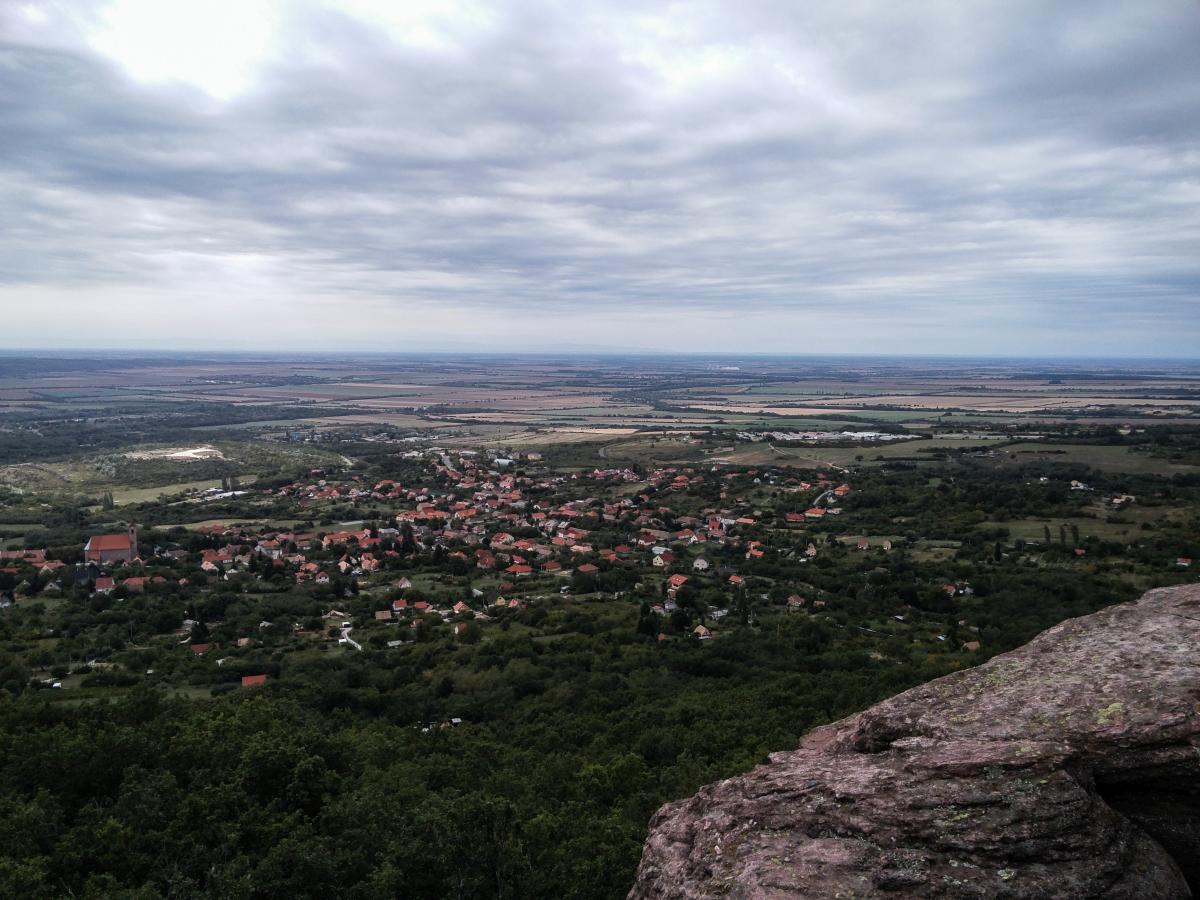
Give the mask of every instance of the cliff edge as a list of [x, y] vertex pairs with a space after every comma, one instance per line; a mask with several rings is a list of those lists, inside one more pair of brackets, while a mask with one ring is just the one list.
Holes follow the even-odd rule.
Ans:
[[1024, 646], [979, 666], [914, 688], [849, 718], [809, 732], [796, 751], [777, 753], [750, 773], [703, 787], [694, 797], [662, 807], [652, 820], [631, 898], [727, 898], [741, 900], [793, 897], [1176, 898], [1200, 891], [1200, 584], [1149, 591], [1139, 601], [1061, 623]]

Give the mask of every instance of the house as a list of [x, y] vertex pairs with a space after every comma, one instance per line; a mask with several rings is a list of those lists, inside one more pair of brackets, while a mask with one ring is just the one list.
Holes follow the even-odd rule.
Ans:
[[192, 654], [199, 656], [207, 652], [212, 648], [212, 644], [208, 643], [197, 643], [195, 644], [191, 644], [189, 648]]
[[349, 531], [333, 532], [326, 535], [322, 540], [322, 546], [327, 549], [335, 544], [346, 544], [351, 542], [360, 544], [371, 537], [369, 530], [364, 529], [360, 531]]
[[112, 591], [115, 586], [115, 582], [113, 578], [107, 576], [103, 576], [96, 579], [94, 589], [96, 593], [107, 593]]
[[692, 630], [692, 634], [696, 636], [700, 640], [704, 640], [711, 639], [711, 633], [709, 629], [702, 625], [698, 625]]
[[807, 602], [805, 598], [797, 594], [793, 594], [787, 598], [787, 605], [790, 611], [801, 608], [805, 606]]
[[1191, 566], [1193, 559], [1186, 557], [1178, 557], [1176, 561], [1176, 565], [1180, 567], [1186, 568]]
[[731, 586], [739, 588], [745, 587], [745, 580], [741, 575], [729, 575], [728, 581]]
[[388, 621], [392, 619], [392, 610], [379, 610], [374, 613], [374, 619], [380, 621]]
[[41, 549], [29, 549], [27, 550], [0, 550], [0, 560], [15, 560], [24, 562], [34, 565], [39, 565], [45, 563], [45, 555], [46, 551]]
[[279, 559], [283, 553], [283, 548], [278, 540], [261, 540], [257, 542], [255, 549], [258, 554], [265, 556], [271, 559]]
[[600, 571], [594, 564], [586, 563], [577, 567], [576, 571], [585, 575], [594, 575]]
[[969, 641], [962, 644], [962, 649], [966, 651], [973, 652], [980, 650], [980, 642], [976, 640], [977, 641]]
[[268, 679], [268, 674], [258, 674], [256, 675], [250, 675], [242, 676], [241, 681], [241, 686], [246, 687], [260, 685], [264, 684]]
[[118, 562], [131, 563], [137, 555], [137, 527], [131, 523], [124, 533], [90, 536], [83, 549], [85, 562], [93, 562], [103, 564]]
[[710, 566], [707, 560], [702, 557], [698, 557], [693, 563], [693, 570], [699, 572], [704, 572], [708, 570]]

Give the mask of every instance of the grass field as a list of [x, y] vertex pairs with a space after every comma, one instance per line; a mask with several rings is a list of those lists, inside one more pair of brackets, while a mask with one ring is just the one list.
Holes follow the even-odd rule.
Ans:
[[214, 443], [222, 458], [205, 459], [171, 455], [189, 448], [135, 446], [119, 452], [38, 463], [27, 463], [0, 467], [0, 484], [34, 498], [72, 495], [98, 498], [103, 492], [111, 492], [117, 505], [154, 500], [161, 496], [220, 486], [223, 473], [236, 474], [243, 484], [252, 484], [256, 477], [307, 466], [341, 465], [343, 460], [340, 454], [306, 445], [292, 445], [269, 441]]
[[1029, 442], [1014, 444], [1003, 448], [1004, 460], [1011, 462], [1021, 463], [1034, 462], [1050, 462], [1082, 464], [1103, 472], [1165, 475], [1196, 472], [1198, 467], [1177, 464], [1122, 446]]
[[1021, 540], [1039, 544], [1045, 542], [1045, 528], [1049, 526], [1052, 543], [1058, 543], [1060, 525], [1068, 529], [1067, 542], [1072, 540], [1071, 529], [1073, 525], [1079, 528], [1080, 539], [1093, 538], [1127, 542], [1143, 533], [1138, 523], [1123, 523], [1084, 517], [1049, 519], [1022, 519], [984, 522], [977, 527], [981, 529], [1006, 528], [1010, 535], [1010, 540]]
[[980, 437], [936, 436], [929, 439], [847, 447], [831, 447], [816, 445], [772, 445], [765, 442], [735, 445], [730, 451], [717, 451], [709, 457], [714, 461], [723, 461], [736, 464], [790, 464], [804, 466], [828, 466], [845, 467], [855, 465], [869, 466], [896, 459], [933, 460], [937, 450], [972, 448], [988, 448], [1008, 439], [998, 435], [993, 437]]
[[[219, 488], [221, 484], [220, 480], [202, 480], [185, 482], [149, 487], [133, 487], [117, 485], [112, 487], [114, 502], [118, 505], [138, 503], [157, 499], [161, 495], [171, 496], [177, 494], [214, 488]], [[242, 481], [248, 484], [253, 482], [253, 476], [245, 476]]]

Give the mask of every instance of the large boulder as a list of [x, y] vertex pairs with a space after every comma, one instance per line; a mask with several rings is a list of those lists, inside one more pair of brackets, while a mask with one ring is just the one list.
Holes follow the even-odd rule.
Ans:
[[631, 898], [929, 897], [1018, 898], [1070, 897], [1151, 898], [1189, 897], [1200, 877], [1200, 585], [1153, 590], [1137, 601], [1059, 624], [1022, 647], [979, 666], [917, 687], [849, 718], [810, 732], [795, 751], [778, 753], [746, 775], [703, 787], [693, 798], [664, 806], [653, 818]]

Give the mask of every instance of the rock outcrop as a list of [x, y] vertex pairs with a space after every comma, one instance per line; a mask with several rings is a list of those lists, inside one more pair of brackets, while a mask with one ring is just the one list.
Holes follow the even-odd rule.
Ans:
[[1176, 898], [1200, 889], [1200, 585], [1153, 590], [1137, 601], [1059, 624], [1024, 646], [975, 668], [935, 680], [807, 735], [797, 751], [772, 754], [769, 762], [740, 777], [706, 786], [690, 799], [665, 806], [654, 816], [631, 898], [938, 897], [1005, 898]]

